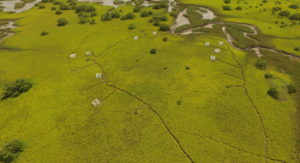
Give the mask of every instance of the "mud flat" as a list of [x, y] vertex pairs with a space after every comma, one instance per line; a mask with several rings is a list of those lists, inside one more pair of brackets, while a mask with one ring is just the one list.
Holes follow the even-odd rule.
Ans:
[[1, 42], [7, 38], [13, 35], [15, 33], [8, 30], [11, 29], [16, 28], [16, 27], [13, 20], [9, 20], [7, 24], [4, 24], [0, 26], [0, 30], [5, 30], [4, 33], [5, 36], [0, 39], [0, 43]]
[[176, 29], [177, 28], [181, 26], [190, 24], [190, 23], [189, 19], [184, 16], [186, 13], [187, 15], [187, 9], [185, 9], [179, 13], [175, 20], [175, 22], [173, 26], [171, 28], [171, 32], [174, 33]]
[[33, 2], [26, 3], [24, 7], [16, 9], [15, 8], [15, 4], [23, 1], [19, 0], [15, 0], [9, 1], [5, 0], [7, 1], [1, 1], [1, 3], [3, 7], [3, 11], [6, 12], [12, 12], [19, 13], [30, 9], [34, 7], [36, 3], [40, 2], [42, 0], [37, 0]]

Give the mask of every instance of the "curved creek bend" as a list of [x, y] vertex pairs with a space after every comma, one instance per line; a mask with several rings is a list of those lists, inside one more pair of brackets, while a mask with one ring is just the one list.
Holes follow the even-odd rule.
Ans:
[[287, 56], [293, 59], [300, 61], [300, 56], [280, 50], [272, 48], [269, 48], [261, 46], [249, 47], [245, 49], [242, 49], [234, 45], [234, 39], [227, 30], [225, 23], [228, 24], [233, 24], [241, 26], [247, 27], [252, 31], [251, 33], [247, 32], [243, 32], [243, 35], [245, 39], [249, 39], [257, 42], [259, 41], [251, 37], [259, 34], [257, 27], [253, 25], [241, 23], [226, 22], [218, 21], [214, 21], [212, 20], [216, 18], [216, 16], [213, 11], [207, 8], [203, 7], [199, 7], [198, 13], [202, 15], [201, 19], [206, 20], [210, 20], [212, 21], [207, 24], [201, 25], [201, 26], [185, 30], [176, 34], [175, 29], [181, 26], [190, 24], [190, 23], [189, 19], [184, 15], [187, 13], [187, 8], [186, 8], [180, 12], [175, 20], [174, 24], [171, 27], [171, 33], [175, 34], [184, 35], [188, 35], [198, 33], [203, 33], [201, 32], [197, 32], [194, 30], [205, 28], [212, 28], [217, 24], [225, 25], [223, 27], [222, 25], [222, 30], [226, 37], [226, 39], [231, 46], [236, 49], [243, 51], [250, 51], [248, 50], [254, 51], [257, 56], [260, 57], [263, 55], [261, 51], [262, 50], [267, 50], [272, 52], [275, 53]]

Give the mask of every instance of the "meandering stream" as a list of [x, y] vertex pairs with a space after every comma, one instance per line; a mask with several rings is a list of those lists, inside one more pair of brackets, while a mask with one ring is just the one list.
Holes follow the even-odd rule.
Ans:
[[[256, 26], [248, 24], [241, 23], [225, 22], [211, 22], [205, 25], [190, 29], [185, 30], [179, 33], [175, 33], [176, 27], [177, 28], [183, 25], [190, 24], [189, 19], [184, 16], [187, 12], [187, 8], [186, 8], [180, 12], [175, 20], [175, 21], [171, 28], [171, 33], [182, 35], [186, 35], [198, 33], [202, 33], [200, 32], [195, 32], [195, 30], [203, 28], [213, 28], [214, 25], [218, 24], [226, 24], [224, 23], [230, 24], [234, 24], [246, 27], [248, 27], [253, 32], [243, 32], [243, 37], [244, 35], [245, 39], [250, 39], [256, 41], [254, 42], [258, 42], [259, 41], [255, 39], [250, 36], [259, 35], [258, 30]], [[242, 49], [234, 45], [234, 39], [227, 30], [225, 25], [223, 27], [222, 25], [222, 30], [225, 35], [228, 42], [231, 46], [239, 50], [244, 51], [250, 51], [248, 50], [254, 51], [257, 56], [260, 57], [263, 55], [261, 51], [262, 50], [266, 50], [283, 55], [284, 55], [297, 60], [300, 60], [300, 56], [280, 50], [272, 48], [269, 48], [261, 46], [251, 47], [244, 49]], [[201, 7], [199, 7], [199, 11], [197, 11], [198, 13], [202, 15], [202, 19], [211, 20], [215, 19], [217, 17], [216, 16], [213, 11], [207, 8]]]
[[30, 9], [34, 7], [36, 3], [40, 2], [42, 0], [36, 0], [33, 2], [26, 3], [25, 6], [21, 7], [22, 8], [15, 9], [15, 4], [23, 1], [19, 0], [3, 0], [5, 1], [0, 1], [1, 5], [4, 7], [3, 10], [5, 12], [12, 12], [19, 13]]

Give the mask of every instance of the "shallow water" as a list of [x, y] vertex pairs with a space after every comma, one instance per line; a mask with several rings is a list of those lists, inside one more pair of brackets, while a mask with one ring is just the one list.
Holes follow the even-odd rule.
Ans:
[[22, 1], [20, 0], [12, 0], [8, 1], [1, 1], [2, 6], [4, 7], [3, 10], [5, 12], [12, 12], [19, 13], [30, 9], [35, 6], [35, 4], [41, 1], [42, 0], [37, 0], [33, 2], [27, 3], [26, 3], [24, 7], [17, 9], [14, 8], [16, 2], [17, 3]]
[[[15, 23], [14, 25], [14, 21], [10, 20], [7, 24], [4, 24], [0, 26], [0, 28], [1, 30], [6, 29], [11, 29], [16, 28]], [[0, 43], [1, 42], [7, 38], [13, 35], [14, 33], [13, 32], [5, 31], [5, 35], [7, 35], [3, 37], [0, 39]]]
[[184, 16], [186, 13], [187, 15], [187, 9], [185, 9], [179, 13], [175, 20], [175, 22], [171, 28], [171, 30], [173, 33], [176, 29], [177, 28], [184, 25], [190, 24], [190, 23], [189, 19]]
[[197, 12], [202, 15], [202, 19], [211, 20], [215, 18], [216, 18], [216, 16], [213, 11], [212, 11], [209, 9], [203, 7], [199, 7], [200, 11], [199, 9]]

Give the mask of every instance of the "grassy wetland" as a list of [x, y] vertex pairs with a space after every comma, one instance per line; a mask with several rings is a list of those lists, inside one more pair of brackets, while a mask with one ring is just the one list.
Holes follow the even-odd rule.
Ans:
[[[216, 0], [204, 1], [192, 0], [170, 1], [102, 1], [48, 0], [40, 1], [17, 1], [9, 5], [3, 0], [0, 18], [0, 163], [26, 162], [61, 163], [85, 162], [92, 163], [201, 163], [298, 163], [300, 147], [299, 141], [300, 78], [300, 29], [299, 2], [295, 0], [286, 1], [266, 0]], [[19, 7], [17, 3], [26, 3]]]

